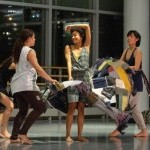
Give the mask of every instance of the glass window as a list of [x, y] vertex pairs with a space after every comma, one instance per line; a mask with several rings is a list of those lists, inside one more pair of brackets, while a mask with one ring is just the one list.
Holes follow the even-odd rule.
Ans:
[[19, 23], [23, 21], [23, 9], [21, 7], [13, 6], [0, 5], [0, 15], [1, 19], [0, 20], [0, 24], [5, 24], [10, 25], [15, 23]]
[[99, 0], [99, 10], [112, 11], [123, 12], [123, 0]]
[[99, 17], [99, 56], [100, 58], [107, 57], [120, 58], [123, 48], [123, 18], [122, 16], [106, 15], [100, 14]]
[[93, 0], [53, 0], [53, 5], [63, 6], [70, 7], [85, 8], [93, 8]]
[[27, 22], [38, 22], [42, 21], [42, 10], [38, 8], [25, 7], [24, 10], [24, 21]]
[[60, 11], [54, 10], [53, 13], [52, 34], [52, 56], [53, 60], [52, 61], [52, 65], [59, 66], [66, 66], [66, 63], [64, 55], [64, 49], [65, 45], [70, 44], [71, 44], [71, 34], [64, 31], [64, 27], [65, 27], [67, 23], [84, 22], [88, 23], [92, 23], [91, 17], [92, 18], [90, 14], [81, 12], [65, 11]]
[[[46, 4], [46, 0], [31, 0], [33, 1], [29, 0], [12, 0], [10, 1], [21, 2], [29, 3], [42, 4]], [[5, 1], [9, 1], [11, 0], [7, 0]]]
[[44, 60], [42, 59], [44, 55], [44, 47], [45, 49], [43, 42], [44, 44], [45, 30], [45, 19], [41, 19], [44, 18], [45, 18], [45, 11], [41, 9], [24, 7], [10, 6], [4, 5], [0, 5], [0, 17], [3, 19], [0, 19], [0, 50], [3, 55], [0, 55], [0, 62], [4, 59], [11, 55], [12, 48], [14, 43], [18, 37], [18, 36], [23, 28], [27, 28], [31, 29], [35, 32], [37, 41], [35, 47], [34, 47], [37, 53], [37, 55], [39, 62], [44, 64]]
[[0, 29], [0, 51], [1, 53], [0, 58], [0, 62], [2, 62], [2, 61], [10, 56], [12, 52], [12, 48], [13, 44], [16, 40], [18, 37], [18, 33], [20, 33], [22, 28], [21, 27], [20, 25], [15, 26], [11, 26], [7, 25], [9, 26], [1, 26]]

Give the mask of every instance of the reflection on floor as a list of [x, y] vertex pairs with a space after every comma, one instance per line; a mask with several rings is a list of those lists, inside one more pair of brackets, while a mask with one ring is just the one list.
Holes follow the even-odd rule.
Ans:
[[[77, 129], [76, 122], [74, 122], [72, 129], [72, 137], [74, 138], [74, 142], [69, 144], [65, 142], [65, 120], [60, 121], [56, 120], [48, 121], [49, 120], [44, 120], [36, 121], [36, 122], [29, 131], [29, 132], [28, 136], [32, 139], [33, 143], [32, 145], [16, 144], [10, 144], [10, 142], [8, 139], [4, 139], [0, 138], [0, 150], [49, 150], [47, 149], [54, 150], [107, 150], [149, 150], [150, 148], [149, 146], [150, 140], [149, 138], [134, 138], [133, 135], [134, 134], [138, 132], [138, 130], [135, 124], [129, 124], [129, 126], [126, 130], [126, 131], [125, 135], [122, 135], [118, 137], [108, 137], [108, 135], [111, 131], [115, 129], [115, 124], [111, 121], [103, 121], [100, 119], [87, 119], [86, 118], [83, 132], [83, 136], [84, 136], [89, 139], [89, 143], [83, 143], [76, 141]], [[9, 130], [11, 131], [13, 122], [11, 121], [9, 126]], [[149, 130], [150, 125], [147, 125]]]

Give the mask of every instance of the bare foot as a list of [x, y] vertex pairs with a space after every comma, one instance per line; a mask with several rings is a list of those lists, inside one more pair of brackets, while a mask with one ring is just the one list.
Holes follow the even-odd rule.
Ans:
[[114, 130], [113, 132], [109, 134], [109, 136], [114, 137], [120, 135], [120, 132], [118, 130]]
[[11, 139], [10, 138], [10, 143], [21, 143], [21, 139], [19, 138], [15, 140]]
[[147, 130], [143, 130], [137, 134], [134, 135], [134, 137], [148, 137], [148, 133]]
[[21, 135], [17, 136], [21, 139], [22, 144], [30, 144], [28, 145], [32, 144], [32, 142], [26, 135]]
[[66, 138], [66, 142], [68, 142], [72, 143], [73, 141], [73, 140], [70, 136]]
[[5, 138], [10, 138], [11, 135], [10, 134], [7, 130], [1, 130], [1, 135]]
[[83, 137], [78, 137], [78, 139], [77, 140], [81, 142], [89, 142], [89, 140]]

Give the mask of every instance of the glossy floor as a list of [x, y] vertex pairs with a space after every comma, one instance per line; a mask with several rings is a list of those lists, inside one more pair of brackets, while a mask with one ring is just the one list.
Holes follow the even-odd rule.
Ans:
[[[83, 132], [83, 136], [84, 136], [89, 139], [89, 143], [83, 143], [76, 141], [77, 127], [75, 121], [72, 128], [72, 137], [74, 138], [74, 142], [70, 144], [65, 142], [65, 120], [60, 121], [56, 120], [48, 121], [50, 120], [42, 120], [36, 121], [32, 127], [29, 131], [28, 136], [32, 139], [33, 143], [32, 145], [16, 144], [10, 144], [10, 140], [0, 138], [0, 150], [49, 150], [47, 149], [54, 150], [149, 150], [150, 148], [149, 146], [150, 140], [149, 138], [135, 138], [134, 139], [133, 134], [138, 132], [138, 130], [134, 123], [130, 123], [128, 129], [127, 127], [125, 135], [122, 135], [118, 137], [108, 137], [108, 135], [111, 131], [115, 129], [115, 124], [111, 121], [107, 121], [100, 119], [87, 119], [86, 118]], [[12, 128], [13, 121], [11, 121], [9, 127], [10, 132]], [[150, 125], [147, 125], [149, 130]], [[150, 134], [150, 129], [149, 132]]]

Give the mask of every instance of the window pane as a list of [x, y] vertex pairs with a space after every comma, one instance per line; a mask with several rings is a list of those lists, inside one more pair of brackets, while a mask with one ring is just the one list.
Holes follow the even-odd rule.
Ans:
[[0, 22], [0, 24], [4, 24], [5, 23], [11, 25], [9, 24], [19, 23], [23, 21], [23, 9], [21, 7], [13, 6], [0, 5], [0, 19], [1, 17]]
[[100, 10], [111, 11], [123, 12], [123, 0], [99, 0], [99, 8]]
[[43, 18], [42, 14], [42, 10], [38, 8], [25, 7], [24, 10], [24, 21], [27, 22], [38, 22], [42, 21], [42, 16]]
[[99, 17], [99, 27], [100, 25], [99, 34], [99, 56], [100, 58], [105, 57], [109, 57], [120, 58], [123, 48], [123, 17], [121, 16], [103, 15], [101, 14]]
[[0, 5], [0, 18], [1, 16], [0, 23], [0, 50], [3, 55], [0, 55], [0, 62], [4, 59], [11, 55], [12, 48], [14, 43], [18, 37], [18, 36], [23, 28], [29, 28], [33, 30], [35, 32], [37, 41], [35, 47], [34, 47], [36, 50], [38, 59], [40, 63], [44, 63], [44, 59], [42, 59], [44, 56], [44, 47], [45, 49], [43, 42], [44, 44], [45, 30], [45, 18], [45, 12], [44, 10], [30, 7], [31, 8], [25, 7], [10, 6], [4, 5]]
[[93, 0], [53, 0], [53, 5], [64, 6], [81, 8], [93, 8], [93, 4], [92, 6]]
[[55, 10], [54, 9], [53, 14], [52, 35], [52, 56], [53, 60], [52, 65], [59, 66], [66, 66], [66, 63], [64, 55], [64, 48], [66, 44], [71, 44], [71, 34], [64, 31], [64, 28], [67, 23], [82, 22], [92, 23], [91, 17], [92, 18], [90, 14], [86, 13], [77, 12], [69, 11], [59, 11]]
[[[42, 4], [46, 4], [46, 0], [12, 0], [10, 1], [21, 2], [29, 3]], [[11, 0], [7, 0], [5, 1], [9, 1]]]
[[0, 62], [2, 62], [2, 61], [10, 56], [12, 52], [12, 49], [14, 41], [16, 41], [16, 40], [18, 37], [18, 33], [22, 32], [21, 31], [21, 26], [11, 26], [7, 25], [9, 26], [1, 26], [0, 29], [0, 51], [1, 53], [0, 58]]

